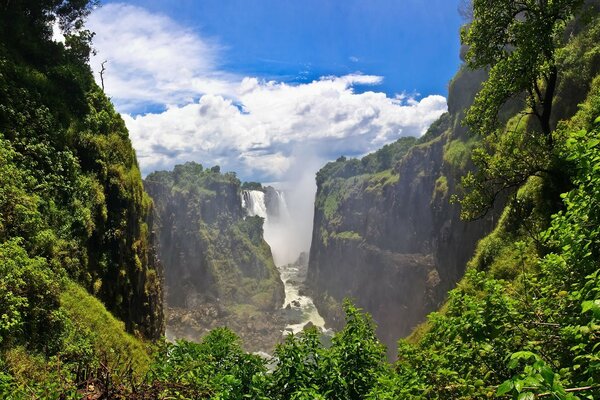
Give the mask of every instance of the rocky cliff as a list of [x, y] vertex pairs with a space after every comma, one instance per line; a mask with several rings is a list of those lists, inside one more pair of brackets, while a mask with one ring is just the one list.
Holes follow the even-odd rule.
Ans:
[[[459, 193], [460, 177], [473, 168], [470, 159], [471, 151], [479, 141], [460, 123], [486, 76], [485, 71], [473, 71], [462, 67], [449, 85], [448, 112], [440, 117], [420, 139], [403, 139], [359, 160], [342, 158], [325, 166], [317, 175], [317, 191], [308, 276], [308, 284], [317, 306], [329, 324], [338, 329], [342, 324], [340, 302], [345, 297], [354, 298], [357, 304], [372, 314], [379, 326], [378, 334], [387, 345], [389, 356], [395, 353], [397, 339], [407, 335], [429, 312], [437, 309], [444, 301], [447, 293], [461, 278], [479, 240], [492, 229], [504, 204], [503, 198], [511, 193], [505, 191], [493, 210], [482, 219], [471, 222], [461, 222], [459, 206], [450, 201], [453, 194]], [[552, 128], [575, 113], [588, 92], [594, 76], [600, 68], [600, 63], [595, 49], [599, 32], [597, 25], [586, 23], [588, 17], [572, 20], [566, 30], [566, 37], [572, 38], [558, 54], [557, 62], [562, 73], [558, 82], [551, 122]], [[501, 126], [507, 123], [526, 107], [523, 100], [518, 95], [504, 106], [499, 115]], [[597, 1], [586, 1], [587, 5], [598, 11]]]
[[205, 169], [199, 164], [192, 162], [176, 166], [172, 172], [154, 172], [145, 179], [145, 188], [154, 200], [160, 257], [165, 269], [167, 328], [170, 334], [177, 337], [186, 337], [196, 340], [211, 328], [226, 325], [238, 332], [250, 350], [264, 350], [281, 337], [279, 331], [271, 326], [281, 324], [275, 320], [284, 298], [283, 286], [273, 260], [270, 248], [263, 238], [263, 218], [248, 216], [242, 207], [240, 181], [231, 173], [221, 174], [217, 168]]
[[460, 72], [450, 85], [449, 111], [438, 120], [421, 139], [405, 138], [359, 160], [342, 158], [325, 166], [317, 175], [317, 190], [312, 241], [308, 274], [308, 284], [320, 311], [333, 328], [340, 328], [343, 322], [339, 304], [346, 297], [354, 299], [358, 305], [373, 315], [381, 339], [387, 344], [389, 354], [394, 355], [398, 338], [405, 336], [430, 312], [438, 308], [448, 292], [462, 276], [466, 262], [471, 257], [477, 241], [493, 227], [494, 212], [478, 222], [469, 223], [461, 222], [459, 205], [450, 204], [450, 196], [455, 192], [461, 176], [469, 167], [469, 154], [475, 141], [460, 124], [462, 112], [471, 101], [486, 74], [464, 70]]
[[[3, 176], [0, 180], [0, 242], [13, 241], [31, 256], [44, 259], [56, 280], [70, 279], [84, 286], [89, 293], [99, 298], [115, 316], [124, 321], [128, 331], [149, 338], [159, 338], [163, 333], [161, 270], [154, 257], [152, 238], [152, 203], [144, 191], [136, 157], [123, 121], [101, 89], [96, 84], [87, 61], [91, 48], [91, 34], [83, 29], [71, 32], [67, 43], [52, 41], [52, 24], [57, 20], [81, 25], [91, 5], [82, 1], [65, 6], [62, 2], [3, 2], [0, 6], [0, 134]], [[19, 314], [29, 319], [36, 311], [20, 310]]]

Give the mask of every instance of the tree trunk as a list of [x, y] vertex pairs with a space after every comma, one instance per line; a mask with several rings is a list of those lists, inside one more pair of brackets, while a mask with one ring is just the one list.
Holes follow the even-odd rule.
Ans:
[[551, 67], [550, 75], [546, 82], [546, 88], [542, 102], [542, 113], [539, 117], [540, 122], [543, 133], [545, 134], [548, 140], [548, 143], [551, 148], [553, 147], [552, 130], [551, 126], [550, 121], [552, 110], [555, 88], [556, 90], [557, 76], [557, 70], [555, 66]]

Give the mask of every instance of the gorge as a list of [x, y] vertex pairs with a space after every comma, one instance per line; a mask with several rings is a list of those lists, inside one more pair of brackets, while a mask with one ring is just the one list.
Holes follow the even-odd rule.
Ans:
[[283, 305], [284, 313], [290, 314], [291, 323], [285, 326], [283, 332], [299, 333], [309, 323], [326, 333], [325, 322], [319, 313], [311, 297], [305, 294], [306, 290], [304, 286], [308, 265], [308, 255], [305, 251], [298, 255], [295, 261], [289, 258], [289, 245], [284, 239], [293, 236], [284, 232], [289, 229], [293, 229], [291, 218], [285, 198], [284, 192], [275, 189], [268, 185], [264, 191], [258, 190], [242, 190], [242, 206], [247, 212], [249, 216], [261, 216], [264, 220], [264, 239], [270, 246], [284, 286], [285, 298]]
[[[165, 50], [179, 42], [147, 34], [149, 29], [164, 25], [201, 53], [192, 30], [180, 29], [167, 18], [127, 4], [112, 4], [105, 26], [115, 19], [125, 28], [141, 23], [143, 37], [127, 36], [118, 45], [126, 57], [141, 57], [124, 43], [131, 41], [147, 64], [188, 78], [183, 86], [161, 79], [160, 90], [133, 91], [143, 99], [106, 95], [119, 64], [103, 64], [98, 82], [90, 63], [94, 34], [83, 25], [98, 4], [86, 0], [0, 1], [0, 399], [175, 399], [348, 400], [542, 398], [567, 400], [600, 398], [600, 0], [465, 2], [460, 68], [448, 86], [447, 110], [426, 129], [423, 122], [441, 110], [411, 98], [372, 91], [379, 77], [356, 74], [304, 83], [305, 75], [281, 82], [245, 78], [234, 97], [193, 92], [211, 87], [232, 89], [218, 79], [235, 79], [202, 63], [206, 75], [195, 77], [187, 67], [195, 52], [177, 50], [187, 59]], [[125, 76], [144, 87], [147, 70], [131, 68]], [[178, 117], [168, 126], [191, 143], [181, 143], [160, 121], [159, 114]], [[168, 57], [150, 58], [149, 36]], [[223, 172], [221, 165], [238, 165], [237, 172]], [[192, 139], [203, 131], [201, 146]]]
[[154, 201], [158, 256], [165, 269], [166, 332], [169, 339], [184, 338], [197, 341], [212, 329], [223, 325], [231, 327], [243, 340], [247, 349], [253, 351], [271, 352], [287, 332], [299, 333], [308, 323], [325, 331], [325, 323], [304, 288], [308, 263], [307, 252], [296, 253], [297, 245], [288, 241], [293, 237], [294, 224], [283, 192], [261, 184], [242, 184], [232, 172], [223, 174], [215, 168], [206, 169], [196, 163], [186, 163], [169, 172], [164, 171], [151, 174], [144, 181], [145, 187]]

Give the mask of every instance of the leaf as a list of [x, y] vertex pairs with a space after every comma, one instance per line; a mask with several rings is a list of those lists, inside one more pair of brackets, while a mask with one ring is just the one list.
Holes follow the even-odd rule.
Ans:
[[521, 391], [524, 386], [524, 384], [523, 380], [516, 380], [514, 383], [514, 387], [517, 392], [521, 392]]
[[582, 313], [585, 313], [590, 310], [594, 310], [595, 313], [596, 309], [600, 307], [600, 300], [590, 300], [588, 301], [583, 301], [582, 304]]
[[503, 383], [497, 388], [496, 395], [499, 396], [503, 395], [509, 392], [514, 388], [514, 384], [512, 380], [508, 380]]
[[511, 360], [528, 360], [532, 358], [536, 361], [540, 360], [540, 357], [536, 354], [532, 352], [528, 351], [519, 351], [514, 353], [510, 356]]
[[599, 116], [594, 120], [594, 124], [600, 124], [600, 116]]
[[535, 395], [533, 393], [529, 392], [525, 392], [520, 394], [519, 393], [518, 400], [533, 400], [535, 399]]
[[553, 371], [549, 368], [549, 367], [546, 366], [542, 367], [540, 373], [546, 383], [551, 387], [553, 386], [555, 376]]

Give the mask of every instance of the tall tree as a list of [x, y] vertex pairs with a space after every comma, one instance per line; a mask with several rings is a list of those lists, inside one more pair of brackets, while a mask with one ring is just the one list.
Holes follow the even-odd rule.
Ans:
[[584, 0], [473, 0], [473, 20], [462, 30], [461, 39], [469, 48], [466, 57], [467, 64], [472, 68], [489, 68], [489, 78], [484, 84], [467, 114], [467, 123], [475, 131], [484, 135], [490, 134], [497, 128], [498, 114], [502, 106], [513, 96], [526, 93], [530, 111], [537, 119], [550, 147], [552, 147], [552, 135], [551, 118], [553, 102], [559, 72], [556, 65], [555, 54], [557, 48], [561, 45], [565, 26], [582, 4]]
[[86, 40], [91, 34], [85, 30], [80, 36], [85, 19], [94, 6], [98, 4], [98, 0], [0, 0], [0, 41], [7, 46], [17, 50], [27, 56], [42, 58], [39, 53], [43, 52], [44, 42], [51, 39], [53, 31], [53, 23], [57, 22], [60, 28], [66, 36], [77, 37], [81, 36]]
[[[582, 7], [584, 0], [472, 0], [472, 19], [461, 31], [461, 40], [468, 49], [465, 58], [467, 65], [474, 69], [486, 69], [490, 73], [466, 114], [466, 122], [469, 127], [484, 138], [480, 147], [473, 152], [473, 160], [478, 168], [476, 172], [467, 174], [461, 182], [467, 193], [461, 201], [463, 218], [476, 219], [485, 215], [492, 207], [499, 194], [518, 188], [532, 175], [556, 176], [556, 183], [562, 180], [555, 161], [554, 152], [552, 117], [554, 99], [560, 72], [556, 61], [557, 50], [564, 45], [565, 28]], [[500, 122], [499, 114], [510, 99], [524, 96], [528, 105], [524, 113], [534, 118], [525, 118], [525, 125], [518, 122], [505, 132], [499, 133]]]

